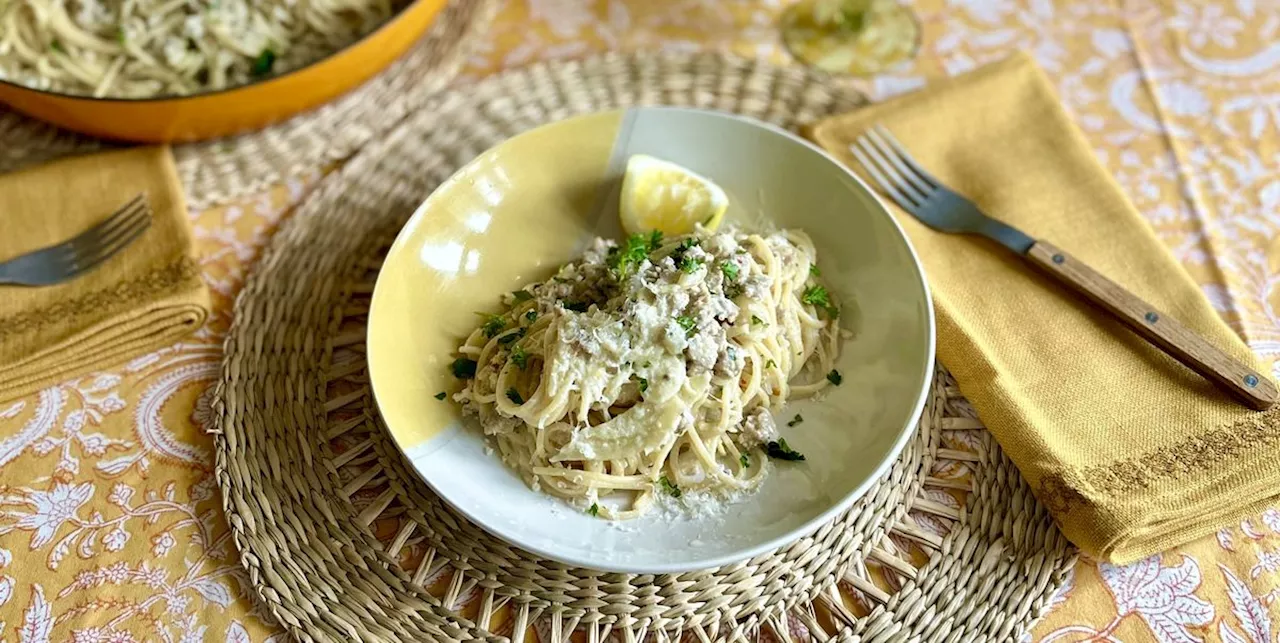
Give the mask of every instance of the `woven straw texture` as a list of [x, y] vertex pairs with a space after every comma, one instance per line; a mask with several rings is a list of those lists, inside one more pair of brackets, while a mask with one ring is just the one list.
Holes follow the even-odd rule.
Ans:
[[[260, 131], [207, 142], [176, 146], [173, 151], [190, 206], [198, 210], [239, 196], [256, 193], [304, 171], [321, 169], [330, 163], [348, 157], [373, 138], [387, 131], [453, 79], [468, 53], [467, 47], [488, 27], [500, 0], [450, 0], [433, 22], [428, 31], [408, 53], [372, 79], [331, 103]], [[101, 149], [111, 143], [69, 132], [27, 117], [0, 106], [0, 173], [70, 154]]]
[[[776, 551], [726, 567], [673, 575], [624, 575], [574, 568], [532, 556], [474, 527], [435, 496], [411, 471], [380, 425], [368, 390], [363, 344], [370, 295], [381, 258], [401, 225], [435, 186], [484, 149], [528, 128], [578, 114], [636, 104], [690, 105], [745, 114], [792, 129], [823, 116], [858, 107], [862, 100], [809, 71], [710, 55], [629, 57], [610, 55], [579, 62], [546, 64], [505, 73], [434, 98], [328, 178], [278, 231], [238, 299], [216, 399], [218, 476], [228, 517], [252, 586], [270, 612], [300, 640], [488, 640], [535, 628], [544, 643], [574, 640], [789, 640], [799, 632], [821, 641], [1008, 641], [1017, 638], [1043, 611], [1074, 563], [1074, 554], [1022, 480], [940, 370], [917, 432], [890, 472], [849, 511], [815, 533]], [[964, 482], [929, 475], [943, 461], [959, 461], [972, 472]], [[954, 507], [927, 498], [941, 487], [968, 489], [967, 503]], [[945, 537], [920, 526], [917, 515], [939, 516], [954, 527]], [[946, 432], [971, 433], [966, 451], [942, 447]]]

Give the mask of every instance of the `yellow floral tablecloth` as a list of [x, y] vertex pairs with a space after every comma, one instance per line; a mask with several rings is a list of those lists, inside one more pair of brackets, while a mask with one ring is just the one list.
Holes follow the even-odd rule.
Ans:
[[[0, 407], [0, 641], [262, 641], [283, 638], [242, 589], [240, 567], [222, 515], [212, 470], [209, 403], [234, 297], [266, 238], [320, 177], [312, 174], [226, 207], [191, 213], [203, 272], [217, 305], [208, 324], [186, 342]], [[957, 73], [1020, 48], [1031, 51], [1056, 82], [1063, 99], [1103, 161], [1225, 317], [1265, 359], [1280, 356], [1280, 137], [1280, 3], [1275, 0], [1122, 0], [920, 0], [912, 4], [923, 24], [924, 44], [913, 64], [859, 84], [874, 99], [910, 90], [932, 76]], [[1202, 540], [1123, 568], [1084, 560], [1027, 641], [1272, 642], [1280, 629], [1280, 528], [1280, 511], [1269, 510]], [[787, 0], [510, 0], [464, 74], [472, 77], [539, 59], [575, 56], [606, 49], [723, 50], [785, 62], [774, 20]], [[960, 474], [951, 463], [934, 475]], [[921, 517], [925, 527], [946, 528]]]

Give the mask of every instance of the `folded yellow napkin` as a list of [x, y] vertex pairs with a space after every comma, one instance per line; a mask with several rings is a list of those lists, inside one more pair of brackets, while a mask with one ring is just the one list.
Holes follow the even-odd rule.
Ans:
[[154, 213], [151, 227], [132, 244], [96, 268], [68, 282], [46, 287], [0, 286], [0, 401], [8, 400], [83, 373], [109, 367], [150, 350], [170, 344], [203, 324], [209, 307], [208, 294], [191, 256], [191, 236], [183, 195], [170, 152], [167, 148], [139, 148], [66, 159], [16, 173], [0, 175], [0, 261], [68, 239], [99, 222], [138, 194], [145, 193]]
[[[1072, 542], [1101, 559], [1123, 564], [1189, 541], [1268, 504], [1280, 491], [1280, 420], [1276, 412], [1254, 413], [1003, 247], [975, 237], [938, 233], [895, 209], [923, 263], [933, 292], [938, 321], [938, 354], [980, 416]], [[1219, 318], [1198, 288], [1131, 205], [1066, 115], [1047, 79], [1029, 56], [1020, 54], [960, 77], [941, 81], [920, 92], [821, 122], [811, 133], [815, 141], [853, 168], [858, 167], [848, 148], [857, 135], [874, 122], [888, 127], [924, 166], [987, 213], [1066, 250], [1249, 365], [1258, 363], [1247, 347]]]

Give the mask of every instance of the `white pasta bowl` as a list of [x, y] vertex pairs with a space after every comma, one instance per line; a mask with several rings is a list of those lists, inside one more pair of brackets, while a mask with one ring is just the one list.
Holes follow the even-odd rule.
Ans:
[[[414, 468], [445, 501], [487, 531], [533, 553], [570, 564], [609, 571], [669, 573], [724, 565], [761, 554], [808, 534], [850, 507], [890, 467], [915, 429], [927, 395], [934, 356], [934, 319], [923, 270], [899, 224], [864, 183], [817, 147], [781, 129], [741, 117], [693, 109], [650, 107], [580, 116], [533, 129], [486, 151], [445, 182], [421, 205], [395, 240], [377, 281], [369, 317], [368, 358], [375, 400], [390, 433]], [[777, 462], [757, 492], [725, 506], [689, 514], [655, 511], [630, 521], [610, 522], [532, 489], [487, 448], [482, 433], [454, 402], [436, 395], [461, 388], [450, 369], [457, 347], [477, 325], [476, 312], [497, 312], [502, 294], [550, 277], [557, 267], [578, 257], [592, 236], [619, 236], [615, 210], [603, 196], [617, 182], [621, 159], [641, 152], [685, 166], [721, 185], [732, 199], [726, 222], [748, 228], [801, 228], [814, 239], [824, 280], [842, 302], [841, 326], [848, 331], [837, 366], [844, 381], [816, 399], [791, 402], [774, 417], [791, 447], [807, 456], [805, 462]], [[798, 413], [803, 424], [785, 426]]]

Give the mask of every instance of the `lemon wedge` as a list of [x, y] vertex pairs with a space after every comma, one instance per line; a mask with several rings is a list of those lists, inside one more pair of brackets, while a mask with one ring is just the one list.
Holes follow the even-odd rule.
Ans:
[[718, 227], [728, 207], [729, 200], [724, 190], [711, 181], [679, 165], [647, 155], [637, 154], [629, 158], [623, 179], [621, 192], [620, 215], [622, 227], [629, 235], [659, 231], [666, 235], [678, 235], [693, 232], [696, 224], [701, 224], [710, 232]]

